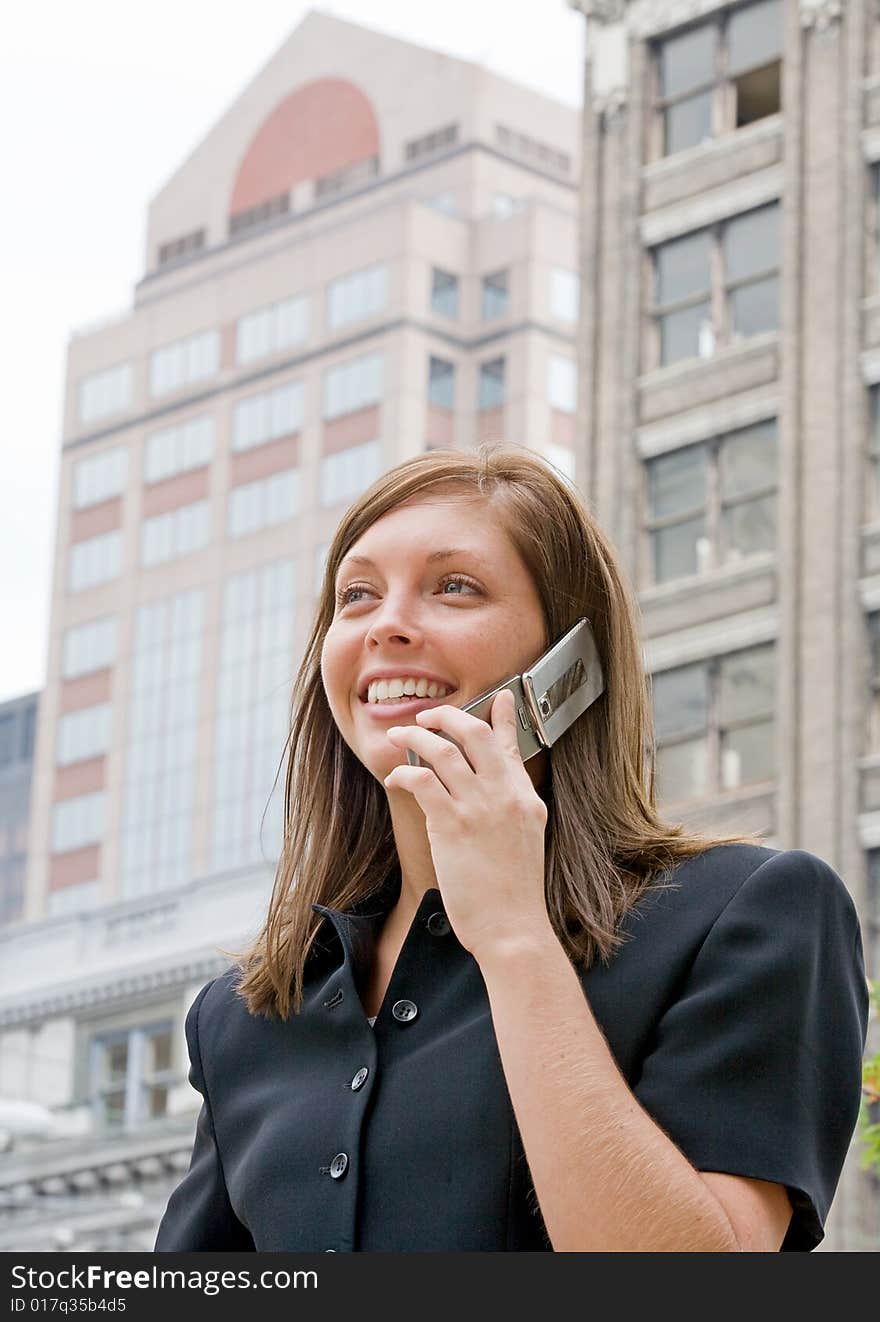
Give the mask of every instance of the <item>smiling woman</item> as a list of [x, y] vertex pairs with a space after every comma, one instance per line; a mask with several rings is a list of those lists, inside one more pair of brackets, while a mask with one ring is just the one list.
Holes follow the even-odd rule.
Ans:
[[[202, 989], [186, 1018], [192, 1082], [204, 1097], [190, 1171], [170, 1200], [157, 1240], [158, 1249], [808, 1251], [818, 1243], [858, 1115], [868, 1005], [858, 922], [846, 885], [826, 862], [802, 850], [766, 847], [758, 836], [704, 836], [663, 820], [655, 805], [653, 725], [634, 596], [609, 541], [569, 483], [527, 447], [487, 443], [474, 452], [430, 451], [385, 472], [343, 515], [328, 553], [321, 597], [292, 695], [283, 850], [263, 931], [230, 971]], [[503, 687], [482, 720], [467, 709], [472, 700], [526, 670], [582, 617], [591, 625], [605, 688], [555, 741], [523, 761], [518, 742], [519, 709]]]

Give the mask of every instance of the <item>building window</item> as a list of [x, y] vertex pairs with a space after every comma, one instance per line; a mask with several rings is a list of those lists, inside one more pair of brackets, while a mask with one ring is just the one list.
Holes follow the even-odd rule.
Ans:
[[580, 282], [577, 272], [555, 266], [550, 273], [550, 307], [551, 315], [560, 320], [572, 323], [577, 323], [579, 312]]
[[776, 549], [777, 422], [771, 419], [646, 461], [647, 523], [653, 583], [658, 584], [737, 563], [750, 556]]
[[211, 529], [211, 508], [208, 500], [191, 503], [168, 512], [144, 520], [141, 529], [141, 565], [148, 567], [187, 555], [203, 548], [209, 544]]
[[424, 205], [443, 215], [454, 217], [457, 213], [457, 203], [456, 194], [452, 191], [445, 191], [424, 199]]
[[711, 19], [655, 43], [657, 95], [655, 105], [656, 156], [668, 155], [699, 144], [781, 111], [783, 20], [782, 0], [760, 0], [756, 3], [729, 9]]
[[81, 423], [91, 423], [127, 409], [131, 406], [133, 389], [133, 366], [129, 361], [88, 376], [81, 381], [79, 387], [79, 419]]
[[772, 644], [742, 650], [709, 660], [657, 672], [652, 678], [656, 752], [657, 797], [666, 802], [697, 799], [754, 784], [762, 784], [774, 778], [774, 648]]
[[[315, 599], [319, 599], [322, 593], [324, 584], [324, 574], [330, 542], [322, 542], [315, 547], [313, 557], [313, 581], [312, 594]], [[331, 600], [333, 595], [331, 590]]]
[[711, 357], [717, 349], [779, 326], [780, 206], [773, 203], [654, 247], [654, 361], [661, 366], [691, 357]]
[[380, 170], [379, 157], [371, 157], [323, 176], [316, 178], [314, 182], [314, 200], [319, 201], [349, 191], [379, 176]]
[[880, 753], [880, 611], [868, 612], [866, 619], [868, 638], [870, 677], [870, 687], [867, 753]]
[[255, 481], [235, 487], [230, 491], [227, 514], [227, 531], [230, 538], [240, 537], [294, 518], [301, 508], [301, 476], [298, 470], [289, 469]]
[[144, 483], [151, 484], [205, 466], [213, 459], [215, 430], [213, 416], [201, 416], [151, 434], [147, 437], [144, 452]]
[[158, 265], [162, 266], [199, 251], [205, 247], [206, 232], [203, 228], [174, 240], [166, 242], [160, 245], [158, 251]]
[[33, 757], [35, 732], [36, 724], [37, 702], [35, 701], [24, 708], [21, 718], [20, 736], [20, 757], [22, 761], [30, 761]]
[[149, 371], [150, 393], [153, 397], [158, 397], [210, 378], [219, 372], [220, 339], [218, 330], [207, 330], [176, 341], [157, 349], [151, 354]]
[[451, 318], [459, 318], [459, 281], [458, 276], [433, 267], [431, 274], [431, 291], [430, 304], [433, 311], [441, 315]]
[[104, 453], [81, 460], [74, 465], [73, 478], [73, 508], [82, 509], [119, 495], [124, 491], [127, 477], [128, 451], [124, 448], [118, 447]]
[[114, 663], [116, 647], [116, 617], [105, 617], [67, 629], [64, 635], [62, 651], [62, 679], [70, 679], [108, 667]]
[[405, 161], [410, 162], [438, 153], [455, 145], [458, 140], [458, 125], [454, 123], [448, 125], [429, 134], [405, 143], [404, 151]]
[[482, 280], [482, 294], [481, 313], [483, 320], [490, 320], [505, 315], [508, 309], [508, 272], [504, 270], [484, 276]]
[[569, 447], [549, 443], [544, 446], [546, 457], [553, 467], [567, 480], [573, 485], [575, 481], [575, 469], [576, 465], [575, 454]]
[[455, 367], [453, 363], [430, 355], [429, 365], [428, 400], [429, 404], [444, 408], [450, 409], [454, 408], [454, 397]]
[[340, 364], [325, 371], [323, 381], [323, 416], [326, 421], [380, 402], [382, 398], [384, 361], [382, 352], [375, 352]]
[[55, 803], [52, 810], [51, 847], [53, 854], [77, 849], [90, 844], [99, 843], [103, 837], [106, 795], [103, 790], [74, 797]]
[[319, 475], [319, 499], [321, 507], [328, 507], [351, 501], [377, 479], [382, 470], [382, 449], [380, 441], [374, 440], [323, 457], [320, 462]]
[[268, 442], [296, 434], [302, 426], [303, 414], [303, 386], [301, 382], [289, 382], [272, 390], [248, 397], [237, 402], [234, 409], [232, 447], [235, 452], [250, 449]]
[[70, 592], [81, 591], [111, 580], [120, 574], [122, 559], [122, 535], [120, 530], [114, 530], [82, 541], [73, 545], [69, 552], [68, 587]]
[[380, 315], [385, 311], [388, 299], [388, 267], [383, 263], [339, 277], [329, 283], [327, 289], [327, 324], [330, 329], [335, 329]]
[[865, 949], [865, 962], [869, 975], [876, 978], [880, 969], [880, 849], [875, 848], [867, 851], [867, 892], [865, 911], [862, 919]]
[[236, 362], [241, 366], [278, 353], [305, 341], [308, 335], [308, 298], [304, 295], [297, 295], [255, 310], [238, 318], [236, 334]]
[[871, 471], [870, 484], [872, 506], [871, 515], [875, 519], [880, 518], [880, 383], [868, 387], [868, 425], [869, 429], [868, 446], [869, 463]]
[[548, 144], [538, 141], [518, 131], [496, 123], [496, 144], [502, 151], [514, 155], [536, 167], [560, 174], [569, 174], [571, 169], [571, 156], [556, 149]]
[[191, 879], [191, 840], [198, 809], [195, 800], [198, 735], [203, 689], [201, 670], [204, 622], [204, 592], [194, 589], [141, 605], [135, 613], [119, 860], [120, 894], [125, 898], [148, 894]]
[[25, 875], [27, 856], [23, 850], [11, 853], [0, 854], [0, 926], [11, 923], [23, 916], [24, 907]]
[[505, 193], [495, 193], [492, 198], [491, 209], [491, 214], [494, 219], [506, 220], [523, 211], [527, 205], [526, 199]]
[[0, 769], [11, 765], [17, 760], [16, 753], [16, 736], [18, 720], [15, 712], [0, 713]]
[[59, 717], [57, 728], [56, 763], [63, 766], [106, 753], [110, 745], [112, 710], [109, 702], [67, 713]]
[[575, 413], [577, 408], [577, 367], [574, 360], [558, 355], [550, 354], [547, 361], [547, 392], [548, 402], [551, 408], [569, 413]]
[[500, 407], [505, 403], [505, 360], [503, 356], [499, 358], [480, 364], [478, 382], [478, 409], [488, 409]]
[[273, 785], [284, 747], [290, 687], [293, 675], [293, 643], [296, 598], [294, 562], [288, 558], [235, 574], [225, 584], [223, 597], [212, 775], [211, 867], [224, 870], [252, 862], [278, 859], [282, 840], [283, 776]]
[[280, 216], [286, 215], [290, 210], [290, 198], [289, 193], [284, 193], [246, 210], [230, 216], [228, 224], [228, 235], [232, 237], [244, 231], [258, 228]]
[[132, 1130], [167, 1115], [170, 1088], [178, 1081], [173, 1066], [173, 1032], [171, 1020], [166, 1020], [149, 1025], [95, 1036], [90, 1043], [90, 1096], [97, 1127], [101, 1130]]
[[869, 198], [868, 226], [869, 230], [869, 246], [873, 271], [873, 287], [876, 291], [880, 291], [880, 161], [875, 161], [871, 168], [871, 192]]

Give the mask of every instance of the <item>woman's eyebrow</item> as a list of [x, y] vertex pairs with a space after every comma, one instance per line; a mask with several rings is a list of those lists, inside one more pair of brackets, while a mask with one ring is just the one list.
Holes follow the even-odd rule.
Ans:
[[[478, 554], [468, 548], [448, 548], [435, 551], [426, 556], [426, 563], [432, 563], [442, 560], [464, 555], [468, 556], [480, 563], [484, 563]], [[369, 557], [361, 555], [352, 554], [345, 557], [340, 563], [339, 570], [348, 564], [356, 564], [376, 568], [376, 563]]]

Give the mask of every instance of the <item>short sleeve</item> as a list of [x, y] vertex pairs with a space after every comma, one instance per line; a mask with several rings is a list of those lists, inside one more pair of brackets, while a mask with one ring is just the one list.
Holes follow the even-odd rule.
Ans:
[[841, 878], [827, 863], [805, 850], [775, 852], [743, 882], [708, 931], [677, 998], [663, 1013], [634, 1091], [641, 1104], [698, 1170], [722, 1172], [780, 1183], [788, 1188], [794, 1211], [782, 1251], [811, 1250], [823, 1239], [825, 1221], [856, 1126], [861, 1098], [861, 1073], [868, 1018], [868, 994], [859, 926], [854, 904]]
[[178, 1252], [224, 1250], [248, 1251], [254, 1249], [253, 1239], [247, 1229], [236, 1217], [229, 1200], [202, 1067], [198, 1035], [198, 1017], [202, 1001], [213, 984], [209, 982], [200, 992], [187, 1014], [185, 1030], [190, 1061], [189, 1082], [203, 1096], [188, 1173], [172, 1193], [158, 1229], [154, 1252]]

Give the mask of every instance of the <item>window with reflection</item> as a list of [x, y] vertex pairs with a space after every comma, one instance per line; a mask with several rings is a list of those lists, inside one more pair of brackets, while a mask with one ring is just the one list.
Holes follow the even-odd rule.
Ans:
[[654, 673], [651, 680], [656, 746], [656, 786], [658, 799], [666, 803], [694, 800], [772, 781], [774, 774], [774, 645], [766, 644]]
[[653, 130], [653, 156], [669, 156], [780, 112], [782, 80], [783, 14], [782, 0], [760, 0], [723, 11], [719, 14], [654, 43], [656, 89]]
[[454, 408], [455, 378], [455, 368], [453, 363], [431, 355], [429, 362], [428, 401], [430, 405], [450, 409]]
[[505, 315], [508, 310], [508, 272], [504, 270], [484, 276], [482, 280], [482, 320], [491, 320]]
[[[867, 284], [880, 294], [880, 161], [873, 161], [869, 178], [867, 223], [868, 227], [868, 275]], [[880, 49], [880, 37], [877, 37], [877, 43]]]
[[867, 642], [869, 661], [869, 679], [870, 689], [868, 697], [869, 704], [867, 753], [880, 753], [880, 610], [869, 611], [866, 617]]
[[388, 300], [388, 268], [386, 264], [376, 264], [366, 268], [345, 274], [330, 282], [327, 289], [327, 324], [330, 329], [335, 329], [380, 315], [386, 308]]
[[221, 872], [247, 863], [276, 862], [281, 848], [284, 772], [275, 780], [285, 748], [288, 703], [292, 679], [296, 583], [294, 560], [288, 558], [275, 561], [233, 575], [224, 584], [219, 651], [212, 774], [211, 866]]
[[350, 502], [379, 477], [383, 467], [382, 442], [377, 439], [347, 447], [324, 456], [319, 460], [318, 481], [319, 503], [321, 507], [329, 507]]
[[689, 358], [711, 358], [717, 350], [779, 326], [780, 205], [776, 201], [658, 245], [653, 249], [654, 299], [652, 311], [653, 343], [648, 355], [653, 366], [663, 366]]
[[89, 1067], [91, 1103], [97, 1129], [105, 1131], [130, 1131], [162, 1119], [167, 1115], [170, 1089], [177, 1082], [173, 1065], [173, 1028], [170, 1019], [148, 1025], [96, 1035], [91, 1042]]
[[140, 605], [135, 612], [119, 856], [119, 891], [122, 898], [133, 898], [184, 883], [192, 877], [192, 845], [196, 806], [197, 755], [200, 711], [204, 690], [201, 673], [205, 600], [202, 589], [191, 589]]
[[754, 425], [675, 450], [648, 460], [645, 465], [647, 522], [651, 582], [659, 584], [729, 566], [776, 548], [777, 419], [768, 419]]
[[454, 319], [459, 316], [459, 280], [456, 275], [434, 267], [431, 272], [431, 290], [430, 299], [431, 309], [438, 314]]
[[870, 515], [874, 519], [880, 519], [880, 382], [869, 387], [868, 394], [868, 452], [870, 471], [871, 505]]
[[[867, 851], [867, 900], [861, 922], [864, 940], [865, 963], [870, 976], [876, 978], [880, 967], [880, 849], [875, 848]], [[874, 1117], [880, 1121], [880, 1114]]]
[[505, 359], [501, 357], [496, 359], [480, 364], [478, 380], [478, 408], [482, 410], [499, 407], [504, 404], [505, 396]]

